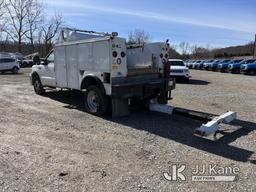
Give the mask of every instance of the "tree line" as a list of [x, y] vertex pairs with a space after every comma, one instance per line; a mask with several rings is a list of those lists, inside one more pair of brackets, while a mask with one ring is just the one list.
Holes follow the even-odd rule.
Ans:
[[212, 48], [209, 46], [204, 47], [202, 46], [194, 45], [190, 45], [190, 44], [186, 42], [182, 42], [174, 47], [177, 51], [178, 49], [180, 53], [180, 58], [185, 59], [199, 59], [218, 58], [228, 58], [240, 56], [253, 56], [254, 52], [254, 42], [251, 42], [245, 45], [234, 46], [223, 48]]
[[[190, 44], [187, 42], [182, 42], [177, 45], [173, 45], [171, 46], [169, 54], [171, 58], [184, 59], [199, 59], [220, 58], [229, 58], [239, 56], [252, 56], [254, 53], [254, 46], [255, 48], [254, 42], [251, 42], [245, 45], [236, 46], [224, 48], [213, 48], [209, 45], [204, 47], [202, 46], [194, 45]], [[128, 39], [128, 44], [145, 43], [150, 42], [152, 39], [151, 35], [143, 30], [144, 29], [135, 29], [134, 31], [130, 32]]]
[[1, 47], [0, 51], [13, 52], [19, 52], [25, 54], [29, 54], [34, 52], [38, 52], [44, 56], [51, 50], [56, 39], [59, 31], [63, 23], [63, 19], [61, 14], [56, 13], [51, 16], [46, 15], [45, 6], [42, 0], [0, 0], [0, 47]]

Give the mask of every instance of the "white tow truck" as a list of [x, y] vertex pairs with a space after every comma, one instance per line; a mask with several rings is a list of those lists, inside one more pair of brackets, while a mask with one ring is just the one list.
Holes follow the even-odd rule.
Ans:
[[[39, 56], [34, 58], [35, 65], [32, 67], [31, 78], [31, 83], [34, 87], [35, 92], [40, 95], [44, 94], [46, 88], [55, 88], [75, 90], [81, 90], [84, 94], [84, 105], [87, 112], [96, 115], [101, 116], [111, 109], [114, 117], [129, 115], [131, 103], [144, 103], [150, 110], [160, 112], [171, 114], [176, 112], [181, 113], [189, 113], [176, 108], [166, 105], [171, 98], [171, 92], [175, 87], [175, 80], [170, 78], [171, 70], [171, 64], [168, 60], [169, 45], [168, 41], [161, 43], [151, 43], [135, 45], [126, 45], [126, 38], [120, 38], [117, 33], [113, 32], [112, 34], [75, 29], [66, 28], [61, 31], [58, 42], [46, 58], [41, 61]], [[215, 118], [207, 124], [203, 125], [194, 132], [198, 135], [206, 136], [217, 131], [219, 122], [231, 122], [235, 117], [235, 113], [230, 112]]]

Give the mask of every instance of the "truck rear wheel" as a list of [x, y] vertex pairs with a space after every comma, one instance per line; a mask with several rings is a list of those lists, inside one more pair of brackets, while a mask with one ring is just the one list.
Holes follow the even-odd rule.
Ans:
[[100, 116], [104, 115], [107, 111], [109, 103], [107, 97], [99, 87], [95, 85], [90, 85], [86, 90], [84, 97], [85, 108], [87, 112], [92, 114], [95, 115]]
[[34, 77], [33, 81], [34, 89], [35, 93], [39, 95], [43, 95], [45, 93], [45, 89], [44, 89], [40, 79], [37, 75], [36, 77]]

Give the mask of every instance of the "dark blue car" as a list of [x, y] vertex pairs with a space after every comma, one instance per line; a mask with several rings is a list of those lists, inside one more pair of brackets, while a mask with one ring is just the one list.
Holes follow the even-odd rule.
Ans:
[[235, 64], [239, 63], [243, 61], [242, 59], [237, 59], [239, 60], [232, 60], [228, 62], [224, 62], [218, 65], [218, 71], [223, 72], [227, 72], [228, 70], [228, 65], [231, 64]]
[[256, 60], [254, 63], [248, 64], [244, 64], [241, 66], [241, 70], [239, 71], [243, 74], [250, 75], [256, 75]]
[[198, 69], [202, 70], [204, 67], [204, 63], [210, 63], [214, 61], [213, 59], [209, 60], [206, 60], [201, 62], [197, 67], [197, 69]]
[[219, 62], [215, 62], [210, 65], [209, 68], [209, 69], [213, 71], [217, 71], [218, 65], [224, 63], [226, 63], [232, 60], [228, 59], [225, 59], [227, 60], [220, 60]]
[[255, 62], [256, 60], [256, 59], [248, 59], [250, 60], [245, 60], [239, 63], [233, 64], [229, 64], [228, 67], [228, 72], [233, 73], [237, 73], [235, 74], [240, 73], [241, 66], [244, 64], [250, 64]]

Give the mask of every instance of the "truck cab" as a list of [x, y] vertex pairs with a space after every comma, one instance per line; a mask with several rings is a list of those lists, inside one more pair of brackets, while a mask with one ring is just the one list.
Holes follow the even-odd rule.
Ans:
[[56, 87], [55, 67], [54, 64], [54, 51], [52, 50], [46, 57], [46, 58], [34, 65], [32, 67], [31, 83], [34, 85], [34, 89], [36, 93], [40, 95], [44, 93], [46, 91], [42, 88], [45, 87]]

